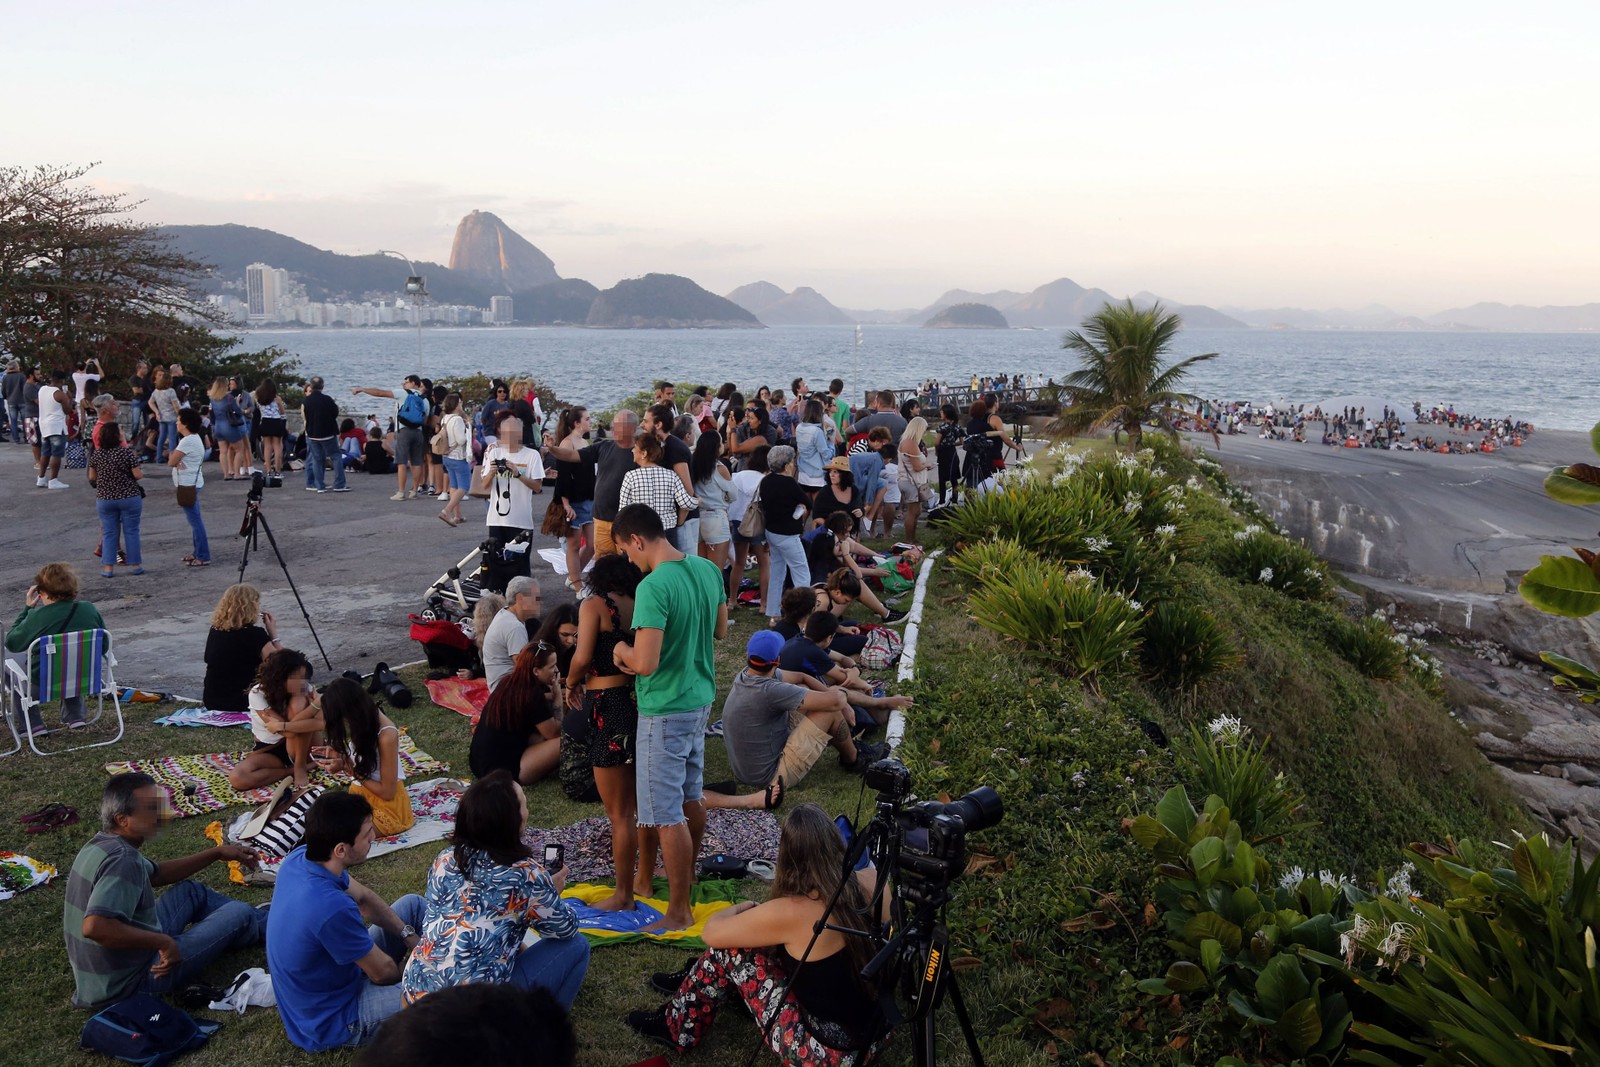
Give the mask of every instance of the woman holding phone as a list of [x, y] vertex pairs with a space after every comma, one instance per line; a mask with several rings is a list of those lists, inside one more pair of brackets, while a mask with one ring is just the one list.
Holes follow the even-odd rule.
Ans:
[[[554, 869], [540, 862], [521, 838], [527, 822], [527, 800], [523, 789], [507, 771], [498, 770], [471, 783], [457, 810], [453, 847], [441, 851], [431, 868], [425, 890], [426, 908], [418, 942], [403, 970], [402, 990], [409, 1005], [431, 992], [468, 983], [509, 983], [528, 990], [536, 986], [547, 989], [565, 1010], [571, 1007], [588, 969], [589, 949], [572, 906], [560, 897], [568, 874], [556, 851]], [[521, 944], [530, 927], [540, 935], [538, 941], [525, 949]]]
[[339, 677], [330, 682], [323, 691], [321, 701], [327, 745], [311, 749], [312, 758], [323, 772], [353, 778], [349, 791], [365, 797], [371, 805], [374, 828], [380, 836], [392, 836], [408, 830], [416, 823], [399, 764], [399, 728], [383, 714], [366, 690], [354, 679]]

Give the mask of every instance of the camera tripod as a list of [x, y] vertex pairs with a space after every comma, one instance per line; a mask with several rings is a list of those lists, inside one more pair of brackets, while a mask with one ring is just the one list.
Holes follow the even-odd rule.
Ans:
[[262, 475], [256, 474], [247, 497], [245, 512], [239, 535], [245, 541], [237, 581], [242, 584], [252, 549], [259, 549], [259, 532], [264, 531], [269, 544], [280, 566], [328, 670], [332, 670], [331, 660], [322, 644], [275, 539], [268, 522], [261, 508], [261, 496], [263, 489]]
[[[884, 894], [891, 876], [898, 877], [900, 850], [893, 803], [880, 799], [873, 819], [851, 841], [845, 853], [840, 880], [813, 930], [813, 934], [783, 990], [785, 999], [824, 929], [851, 937], [866, 937], [883, 946], [862, 970], [861, 979], [878, 984], [880, 1005], [889, 1031], [902, 1023], [912, 1023], [913, 1059], [916, 1067], [935, 1067], [937, 1061], [935, 1023], [935, 1011], [948, 993], [974, 1067], [986, 1067], [955, 973], [949, 969], [947, 961], [948, 932], [942, 917], [950, 896], [947, 885], [911, 905], [911, 914], [887, 942], [875, 932], [828, 922], [863, 854], [875, 857], [879, 874], [867, 907], [868, 916], [881, 916]], [[746, 1065], [750, 1067], [761, 1048], [767, 1046], [779, 1013], [774, 1011]], [[902, 1014], [894, 998], [894, 986], [903, 980], [907, 985], [910, 1010]], [[897, 893], [893, 905], [897, 912], [905, 903]]]

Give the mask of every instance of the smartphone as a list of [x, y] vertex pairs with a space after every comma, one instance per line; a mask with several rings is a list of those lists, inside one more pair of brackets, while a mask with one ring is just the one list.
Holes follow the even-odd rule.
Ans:
[[560, 870], [564, 864], [564, 846], [559, 843], [547, 843], [544, 847], [544, 864], [548, 871], [555, 872]]

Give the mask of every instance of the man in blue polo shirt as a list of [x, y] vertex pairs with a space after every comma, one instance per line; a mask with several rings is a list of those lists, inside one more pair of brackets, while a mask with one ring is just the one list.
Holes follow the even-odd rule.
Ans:
[[401, 963], [417, 941], [425, 901], [415, 894], [399, 898], [392, 907], [349, 875], [346, 870], [365, 861], [375, 838], [369, 802], [359, 795], [341, 792], [320, 796], [307, 815], [304, 842], [281, 863], [274, 893], [272, 922], [268, 925], [267, 958], [281, 1019], [291, 1043], [309, 1052], [369, 1043], [385, 1020], [402, 1009]]

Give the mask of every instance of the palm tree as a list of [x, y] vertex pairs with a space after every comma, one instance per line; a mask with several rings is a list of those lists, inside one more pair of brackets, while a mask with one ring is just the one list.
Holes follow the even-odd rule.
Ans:
[[1200, 354], [1167, 366], [1165, 355], [1182, 326], [1181, 317], [1158, 303], [1148, 308], [1138, 308], [1131, 299], [1118, 303], [1109, 302], [1063, 339], [1063, 348], [1077, 353], [1083, 366], [1067, 376], [1061, 386], [1065, 403], [1055, 428], [1064, 433], [1096, 432], [1108, 426], [1127, 432], [1131, 451], [1139, 449], [1143, 427], [1148, 421], [1175, 438], [1177, 433], [1167, 417], [1170, 408], [1199, 399], [1176, 388], [1194, 364], [1217, 357], [1218, 352]]

